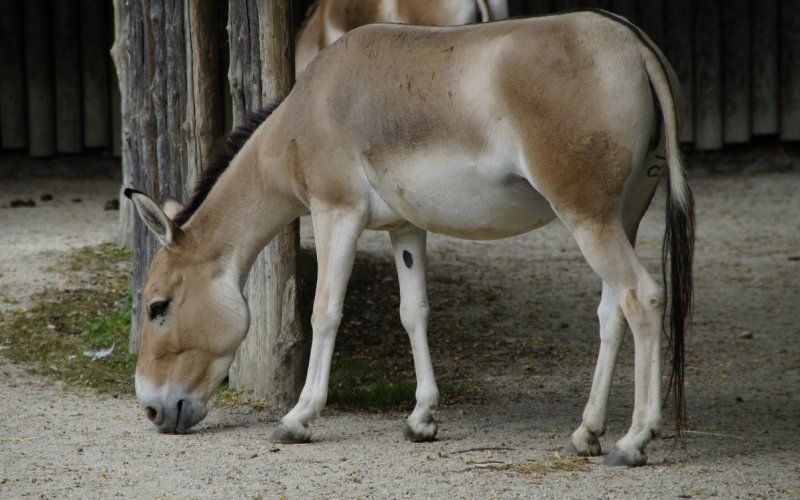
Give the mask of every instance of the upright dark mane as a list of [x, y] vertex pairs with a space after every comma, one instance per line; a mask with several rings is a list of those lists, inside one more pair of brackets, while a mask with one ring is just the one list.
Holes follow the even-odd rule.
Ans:
[[182, 210], [175, 215], [173, 220], [179, 227], [187, 222], [203, 202], [212, 188], [230, 164], [233, 159], [256, 130], [274, 111], [280, 103], [280, 101], [270, 104], [264, 108], [247, 114], [240, 125], [235, 128], [222, 140], [216, 145], [192, 194]]

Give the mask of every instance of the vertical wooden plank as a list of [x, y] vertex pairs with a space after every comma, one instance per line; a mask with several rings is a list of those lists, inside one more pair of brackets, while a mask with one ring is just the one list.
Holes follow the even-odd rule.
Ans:
[[721, 13], [719, 0], [705, 0], [695, 3], [695, 114], [695, 144], [697, 148], [706, 150], [722, 148], [721, 69]]
[[749, 0], [729, 0], [723, 10], [723, 36], [722, 53], [723, 69], [722, 73], [723, 87], [723, 105], [724, 139], [726, 143], [742, 143], [750, 141], [750, 74], [748, 70], [750, 62], [750, 45]]
[[665, 54], [673, 67], [681, 84], [684, 97], [686, 118], [682, 127], [680, 138], [682, 142], [694, 142], [694, 62], [692, 41], [693, 37], [693, 21], [692, 0], [672, 0], [666, 4], [665, 15], [666, 19], [665, 46]]
[[555, 10], [553, 4], [552, 0], [527, 0], [526, 10], [525, 15], [532, 15], [534, 16], [549, 13]]
[[[137, 74], [136, 68], [130, 66], [135, 60], [130, 50], [138, 50], [141, 54], [141, 28], [141, 19], [138, 19], [138, 27], [133, 19], [137, 11], [124, 0], [113, 0], [114, 42], [110, 52], [113, 59], [119, 97], [120, 129], [119, 133], [122, 174], [122, 182], [119, 195], [120, 205], [119, 220], [116, 241], [121, 246], [133, 250], [133, 205], [123, 193], [124, 188], [132, 186], [132, 172], [133, 158], [137, 154], [131, 136], [134, 130], [133, 110], [130, 106], [133, 93], [130, 87], [133, 76]], [[135, 346], [129, 341], [130, 352], [138, 351], [138, 337]], [[130, 339], [139, 336], [131, 334]]]
[[[120, 83], [117, 72], [112, 64], [110, 71], [110, 98], [111, 120], [112, 133], [111, 138], [111, 149], [112, 155], [116, 158], [120, 158], [122, 154], [122, 121]], [[110, 32], [112, 35], [112, 48], [109, 53], [112, 57], [112, 63], [116, 63], [113, 47], [116, 42], [116, 0], [111, 4], [115, 7], [109, 12], [109, 20]]]
[[108, 147], [110, 143], [110, 102], [109, 57], [108, 52], [110, 45], [107, 20], [109, 15], [108, 8], [109, 3], [105, 0], [80, 0], [81, 24], [82, 66], [83, 87], [84, 145], [88, 147]]
[[636, 0], [609, 0], [608, 5], [608, 9], [612, 12], [622, 16], [634, 23], [638, 23], [637, 8], [637, 4]]
[[169, 0], [164, 2], [165, 14], [164, 44], [166, 48], [166, 60], [170, 63], [165, 65], [164, 80], [166, 108], [160, 115], [164, 118], [165, 132], [164, 136], [166, 152], [165, 162], [159, 164], [162, 197], [173, 197], [185, 200], [192, 188], [186, 181], [187, 171], [187, 142], [184, 126], [187, 116], [187, 56], [186, 31], [184, 25], [184, 1]]
[[185, 4], [186, 48], [186, 70], [187, 88], [186, 115], [187, 169], [186, 185], [190, 188], [194, 186], [216, 140], [222, 132], [222, 104], [219, 65], [220, 53], [218, 18], [218, 5], [214, 2], [195, 0], [186, 0]]
[[780, 136], [782, 140], [800, 140], [800, 3], [796, 0], [783, 0], [781, 7], [781, 35], [780, 42], [781, 62], [780, 66], [781, 70], [780, 80], [781, 88], [781, 125]]
[[8, 149], [24, 148], [27, 144], [27, 127], [25, 85], [24, 42], [24, 28], [22, 4], [18, 2], [7, 2], [0, 17], [0, 76], [0, 133], [0, 147]]
[[779, 130], [778, 93], [778, 36], [777, 32], [778, 20], [778, 5], [777, 0], [759, 0], [758, 5], [752, 5], [750, 12], [752, 25], [752, 133], [760, 135], [765, 134], [776, 134]]
[[50, 0], [29, 0], [24, 3], [25, 11], [25, 48], [27, 84], [29, 155], [36, 157], [50, 156], [56, 153], [55, 132], [55, 114], [53, 80], [52, 33], [52, 6]]
[[[251, 325], [247, 336], [238, 351], [230, 370], [230, 382], [233, 387], [245, 388], [269, 399], [278, 408], [287, 408], [296, 402], [304, 381], [306, 362], [306, 348], [298, 313], [296, 272], [299, 228], [297, 222], [291, 224], [260, 253], [251, 269], [244, 292], [251, 309]], [[291, 51], [291, 3], [287, 0], [269, 0], [258, 2], [254, 0], [230, 0], [229, 23], [230, 56], [229, 77], [231, 84], [234, 120], [238, 122], [246, 111], [254, 110], [278, 98], [284, 97], [291, 87], [294, 67]]]
[[53, 46], [55, 81], [55, 107], [57, 152], [62, 153], [77, 153], [82, 150], [81, 83], [81, 62], [80, 51], [81, 47], [80, 30], [80, 5], [78, 0], [62, 0], [54, 3], [54, 21]]
[[552, 0], [552, 7], [554, 12], [567, 12], [577, 10], [580, 6], [580, 0]]
[[663, 0], [638, 0], [637, 10], [638, 16], [638, 25], [651, 39], [662, 51], [665, 45], [664, 31], [664, 5]]

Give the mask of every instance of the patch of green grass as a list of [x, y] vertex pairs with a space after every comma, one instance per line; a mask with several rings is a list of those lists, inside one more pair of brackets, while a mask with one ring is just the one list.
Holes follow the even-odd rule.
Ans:
[[[0, 319], [0, 344], [5, 347], [1, 354], [14, 362], [27, 364], [32, 372], [55, 377], [70, 384], [116, 394], [128, 394], [133, 392], [133, 377], [136, 356], [128, 353], [128, 339], [130, 328], [131, 297], [129, 292], [128, 273], [130, 253], [111, 244], [80, 249], [55, 263], [52, 270], [66, 274], [74, 286], [66, 290], [45, 292], [38, 297], [37, 304], [29, 310], [10, 313]], [[84, 353], [110, 348], [113, 344], [114, 349], [111, 354], [100, 359], [94, 359]]]

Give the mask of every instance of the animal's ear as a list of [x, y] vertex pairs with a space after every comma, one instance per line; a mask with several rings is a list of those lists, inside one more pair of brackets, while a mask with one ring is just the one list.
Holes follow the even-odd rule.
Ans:
[[154, 234], [161, 244], [166, 247], [173, 247], [176, 243], [176, 238], [177, 234], [180, 230], [173, 222], [161, 206], [144, 193], [130, 188], [126, 188], [124, 193], [134, 204], [139, 215], [142, 220]]

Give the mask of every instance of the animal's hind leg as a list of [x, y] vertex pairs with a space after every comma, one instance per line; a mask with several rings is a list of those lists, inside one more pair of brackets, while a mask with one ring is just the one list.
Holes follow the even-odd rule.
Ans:
[[613, 223], [604, 225], [584, 226], [574, 229], [573, 233], [587, 261], [612, 291], [632, 330], [635, 344], [635, 391], [634, 408], [631, 427], [626, 435], [616, 443], [615, 447], [605, 462], [612, 465], [642, 465], [646, 463], [645, 446], [660, 432], [661, 420], [661, 370], [660, 341], [664, 295], [661, 288], [643, 267], [620, 224]]
[[[624, 314], [615, 296], [613, 289], [607, 282], [603, 283], [601, 300], [597, 310], [601, 343], [589, 399], [585, 407], [581, 424], [571, 436], [571, 442], [578, 455], [587, 456], [596, 456], [601, 454], [601, 447], [599, 439], [605, 432], [608, 412], [608, 398], [615, 368], [626, 325]], [[641, 216], [652, 196], [652, 189], [651, 196], [636, 202], [627, 213], [630, 218], [624, 222], [629, 242], [634, 246]]]
[[601, 344], [592, 384], [590, 396], [583, 413], [582, 423], [572, 434], [571, 441], [578, 455], [587, 456], [596, 456], [601, 454], [601, 447], [599, 439], [604, 433], [606, 428], [608, 398], [619, 349], [625, 329], [625, 318], [610, 286], [603, 282], [602, 295], [598, 310]]
[[343, 210], [331, 210], [318, 213], [312, 211], [312, 216], [318, 261], [318, 275], [311, 322], [313, 334], [306, 381], [298, 401], [292, 410], [282, 418], [281, 423], [272, 435], [272, 440], [276, 442], [295, 443], [309, 441], [311, 434], [308, 423], [318, 415], [326, 402], [332, 355], [337, 331], [341, 320], [346, 287], [351, 273], [356, 251], [357, 239], [365, 227], [360, 214]]
[[406, 227], [390, 233], [400, 287], [400, 314], [402, 323], [410, 338], [417, 382], [416, 394], [416, 407], [407, 420], [406, 437], [412, 441], [433, 441], [437, 433], [437, 424], [432, 414], [438, 405], [439, 393], [434, 376], [427, 339], [427, 329], [429, 309], [426, 288], [426, 232], [416, 227]]

